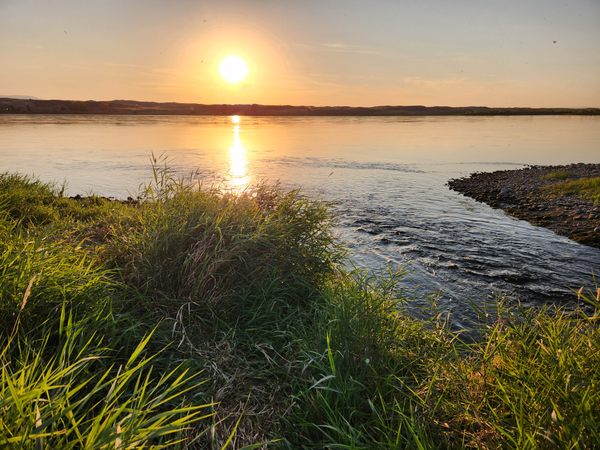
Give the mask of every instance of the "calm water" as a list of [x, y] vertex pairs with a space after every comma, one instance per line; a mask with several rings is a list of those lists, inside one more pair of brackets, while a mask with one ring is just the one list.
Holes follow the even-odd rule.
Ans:
[[522, 167], [526, 164], [557, 164], [575, 162], [600, 162], [600, 117], [534, 117], [270, 118], [242, 118], [237, 124], [229, 117], [141, 116], [0, 116], [0, 169], [34, 174], [45, 180], [66, 181], [69, 193], [94, 193], [119, 197], [135, 194], [139, 184], [149, 179], [149, 155], [166, 153], [175, 169], [184, 173], [197, 169], [208, 185], [217, 181], [238, 190], [260, 179], [279, 180], [285, 186], [299, 186], [314, 197], [333, 201], [340, 221], [339, 234], [351, 249], [353, 262], [378, 270], [388, 265], [409, 267], [406, 283], [408, 290], [431, 292], [439, 290], [443, 306], [453, 311], [458, 324], [469, 322], [468, 303], [480, 303], [500, 291], [536, 301], [571, 301], [573, 289], [593, 285], [592, 273], [600, 271], [600, 250], [582, 246], [547, 230], [529, 225], [447, 189], [446, 180], [473, 172]]

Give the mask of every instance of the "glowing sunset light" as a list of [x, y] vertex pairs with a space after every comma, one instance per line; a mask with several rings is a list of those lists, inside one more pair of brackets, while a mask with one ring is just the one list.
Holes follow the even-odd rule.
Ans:
[[249, 72], [248, 66], [244, 60], [238, 56], [234, 55], [231, 55], [224, 58], [221, 62], [219, 66], [219, 72], [222, 78], [227, 82], [233, 84], [237, 84], [243, 81], [247, 76]]
[[524, 107], [598, 107], [600, 97], [600, 0], [555, 0], [484, 2], [434, 0], [427, 2], [404, 0], [375, 2], [334, 0], [326, 1], [187, 1], [153, 2], [134, 1], [84, 2], [73, 0], [0, 0], [0, 61], [0, 95], [20, 95], [49, 99], [81, 100], [124, 99], [203, 104], [336, 105], [359, 106], [392, 105]]

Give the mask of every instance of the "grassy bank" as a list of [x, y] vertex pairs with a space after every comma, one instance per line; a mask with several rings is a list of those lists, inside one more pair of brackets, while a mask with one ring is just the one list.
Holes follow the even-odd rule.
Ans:
[[98, 198], [66, 199], [59, 189], [18, 175], [0, 174], [0, 351], [2, 378], [0, 389], [0, 446], [20, 448], [135, 448], [140, 447], [245, 448], [592, 448], [600, 445], [600, 337], [597, 292], [574, 294], [574, 302], [591, 303], [591, 308], [524, 310], [499, 308], [497, 317], [482, 322], [481, 339], [468, 343], [446, 326], [446, 317], [432, 310], [431, 320], [415, 320], [404, 312], [405, 300], [398, 292], [398, 275], [375, 276], [342, 270], [343, 252], [332, 239], [330, 215], [323, 204], [264, 185], [237, 196], [198, 188], [172, 177], [166, 168], [155, 170], [155, 180], [140, 193], [140, 202], [122, 203]]
[[[590, 200], [596, 205], [600, 204], [600, 177], [589, 177], [574, 180], [564, 181], [555, 185], [550, 188], [555, 194], [570, 195], [575, 195]], [[568, 177], [559, 179], [565, 180], [569, 178]]]

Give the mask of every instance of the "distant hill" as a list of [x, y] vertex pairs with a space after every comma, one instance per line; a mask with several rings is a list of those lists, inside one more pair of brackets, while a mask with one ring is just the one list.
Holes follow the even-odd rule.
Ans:
[[487, 116], [492, 115], [600, 115], [600, 108], [496, 108], [479, 106], [465, 107], [436, 106], [430, 107], [417, 105], [413, 106], [385, 106], [365, 107], [331, 106], [318, 107], [314, 106], [273, 105], [243, 104], [238, 105], [224, 104], [168, 103], [147, 102], [126, 100], [98, 101], [45, 100], [33, 99], [0, 98], [0, 114], [103, 114], [126, 115], [237, 115], [264, 116], [362, 116], [463, 115]]
[[23, 95], [0, 95], [0, 98], [19, 99], [27, 99], [27, 100], [31, 99], [35, 100], [39, 100], [39, 98], [31, 96]]

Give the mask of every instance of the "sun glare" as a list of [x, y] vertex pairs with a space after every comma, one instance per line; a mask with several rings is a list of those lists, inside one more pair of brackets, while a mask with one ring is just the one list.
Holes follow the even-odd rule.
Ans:
[[249, 72], [248, 66], [244, 60], [238, 56], [234, 55], [231, 55], [224, 58], [221, 62], [219, 67], [219, 71], [222, 78], [226, 81], [233, 84], [237, 84], [243, 81], [247, 76]]
[[245, 148], [240, 137], [240, 133], [239, 116], [233, 116], [232, 118], [238, 117], [238, 124], [233, 126], [233, 142], [230, 148], [230, 175], [229, 184], [234, 191], [241, 192], [247, 187], [250, 181], [250, 177], [248, 173], [248, 162]]

